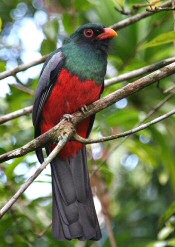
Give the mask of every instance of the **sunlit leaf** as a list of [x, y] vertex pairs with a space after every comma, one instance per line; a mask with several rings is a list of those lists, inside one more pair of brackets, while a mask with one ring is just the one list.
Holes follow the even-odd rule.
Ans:
[[114, 3], [116, 3], [123, 7], [124, 7], [125, 3], [125, 0], [114, 0]]
[[172, 32], [169, 32], [162, 34], [159, 35], [151, 41], [145, 44], [141, 47], [141, 49], [145, 49], [151, 47], [157, 46], [165, 44], [172, 42], [174, 42], [175, 40], [175, 33], [174, 31], [170, 31]]

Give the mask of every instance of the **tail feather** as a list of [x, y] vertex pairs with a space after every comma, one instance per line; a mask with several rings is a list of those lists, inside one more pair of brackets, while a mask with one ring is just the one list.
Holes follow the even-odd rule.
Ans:
[[76, 157], [69, 160], [63, 160], [57, 157], [52, 161], [51, 166], [52, 177], [53, 197], [53, 232], [56, 239], [63, 240], [70, 240], [76, 238], [82, 240], [86, 240], [90, 239], [95, 240], [99, 240], [101, 237], [101, 233], [94, 205], [91, 189], [89, 177], [88, 169], [87, 165], [86, 152], [85, 148], [80, 151]]

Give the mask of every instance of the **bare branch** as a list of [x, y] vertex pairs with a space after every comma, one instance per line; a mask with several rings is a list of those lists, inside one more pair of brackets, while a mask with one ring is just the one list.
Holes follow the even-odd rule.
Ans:
[[52, 226], [52, 222], [50, 222], [48, 226], [41, 232], [37, 234], [36, 234], [38, 238], [42, 238], [47, 232], [51, 227]]
[[[154, 106], [152, 110], [150, 110], [144, 119], [137, 124], [136, 127], [138, 127], [154, 114], [170, 99], [174, 96], [175, 92], [172, 92], [155, 106]], [[112, 148], [108, 154], [108, 156], [110, 155], [118, 148], [131, 136], [133, 135], [129, 135], [125, 137], [124, 137], [116, 146]], [[92, 176], [97, 173], [104, 164], [107, 158], [107, 156], [103, 162], [97, 167], [99, 168], [96, 168], [92, 175]], [[169, 91], [168, 92], [174, 89], [175, 88], [169, 88]], [[164, 93], [168, 93], [166, 92], [164, 91]]]
[[170, 58], [163, 60], [151, 65], [143, 67], [139, 69], [129, 72], [126, 73], [110, 79], [105, 80], [105, 87], [107, 87], [117, 83], [121, 82], [137, 77], [146, 73], [152, 72], [165, 66], [174, 62], [175, 62], [175, 57], [171, 57], [173, 58]]
[[21, 116], [30, 114], [32, 112], [33, 106], [29, 106], [24, 108], [13, 112], [0, 117], [0, 124], [2, 124], [6, 122]]
[[21, 71], [23, 71], [31, 67], [35, 66], [44, 62], [45, 62], [49, 55], [46, 55], [42, 57], [41, 58], [27, 64], [21, 65], [20, 65], [12, 70], [4, 72], [0, 74], [0, 80], [6, 78], [10, 76], [12, 76]]
[[74, 128], [71, 122], [69, 122], [63, 119], [62, 121], [55, 126], [50, 130], [41, 135], [35, 139], [29, 142], [23, 146], [22, 147], [0, 155], [0, 163], [15, 158], [23, 156], [26, 154], [35, 150], [38, 148], [42, 148], [43, 147], [48, 143], [57, 143], [58, 141], [58, 137], [64, 135], [64, 132], [67, 131], [74, 133]]
[[33, 96], [34, 94], [35, 96], [35, 94], [34, 90], [31, 89], [26, 87], [26, 86], [23, 85], [18, 83], [19, 84], [12, 84], [12, 86], [23, 92]]
[[154, 9], [147, 8], [146, 10], [149, 12], [154, 13], [156, 13], [164, 11], [174, 11], [175, 9], [175, 7], [156, 7], [155, 5]]
[[[119, 30], [124, 28], [139, 21], [156, 13], [157, 12], [151, 12], [145, 11], [145, 12], [138, 14], [135, 15], [120, 22], [118, 22], [118, 23], [111, 26], [109, 26], [115, 30]], [[170, 7], [172, 6], [171, 2], [168, 2], [166, 3], [159, 6], [163, 8]]]
[[[105, 80], [105, 87], [107, 87], [117, 83], [129, 80], [142, 75], [146, 73], [154, 71], [163, 67], [171, 63], [175, 62], [175, 57], [172, 57], [158, 62], [154, 64], [147, 66], [141, 68], [130, 72], [125, 73], [116, 77], [115, 77], [108, 79]], [[15, 118], [25, 115], [30, 114], [32, 111], [32, 106], [30, 106], [24, 108], [0, 117], [0, 124], [2, 124]], [[33, 94], [33, 91], [29, 92], [27, 92]], [[17, 86], [19, 85], [14, 85]], [[20, 86], [21, 88], [21, 85]]]
[[95, 102], [88, 106], [86, 113], [77, 112], [72, 115], [71, 123], [63, 120], [57, 125], [52, 129], [20, 148], [4, 154], [0, 156], [0, 162], [2, 162], [16, 157], [20, 157], [40, 147], [43, 147], [46, 143], [50, 141], [55, 142], [57, 137], [61, 135], [62, 131], [69, 128], [73, 131], [75, 126], [84, 119], [106, 108], [121, 99], [130, 96], [130, 95], [139, 91], [155, 82], [160, 80], [170, 75], [175, 73], [175, 62], [162, 68], [142, 78], [135, 81], [135, 82], [128, 84], [122, 88]]
[[116, 237], [114, 233], [112, 228], [112, 224], [110, 208], [111, 200], [110, 195], [103, 177], [100, 172], [99, 172], [95, 174], [95, 175], [92, 179], [92, 183], [93, 187], [97, 188], [96, 192], [99, 199], [101, 203], [103, 216], [104, 214], [106, 228], [108, 232], [108, 234], [110, 245], [111, 247], [115, 247], [119, 246], [117, 244]]
[[162, 1], [160, 0], [155, 0], [157, 1], [147, 3], [145, 4], [134, 4], [132, 7], [135, 9], [140, 9], [141, 8], [150, 6], [151, 7], [160, 2]]
[[[137, 14], [133, 16], [115, 24], [111, 26], [109, 26], [115, 30], [119, 30], [122, 29], [139, 21], [140, 20], [150, 16], [156, 13], [154, 12], [148, 12], [146, 11], [140, 14]], [[33, 66], [35, 66], [44, 62], [45, 62], [49, 55], [49, 54], [42, 57], [41, 58], [27, 64], [20, 65], [12, 70], [3, 72], [4, 73], [0, 73], [0, 80], [6, 78], [10, 76], [12, 76], [21, 71], [23, 71]], [[172, 5], [172, 3], [170, 2], [168, 2], [160, 6], [160, 7], [164, 8], [173, 6]]]
[[5, 205], [0, 211], [0, 217], [1, 219], [4, 215], [13, 205], [21, 195], [30, 185], [39, 175], [46, 167], [56, 156], [62, 148], [67, 142], [69, 140], [70, 136], [71, 133], [66, 133], [68, 134], [64, 134], [63, 138], [61, 138], [59, 142], [52, 152], [49, 155], [46, 159], [41, 165], [35, 172], [20, 188], [15, 194]]
[[143, 124], [137, 127], [132, 129], [119, 134], [113, 135], [106, 137], [95, 139], [87, 139], [83, 138], [75, 133], [74, 138], [75, 140], [85, 144], [89, 144], [103, 142], [111, 140], [114, 140], [122, 137], [126, 137], [126, 136], [134, 134], [138, 132], [155, 124], [175, 114], [175, 110], [173, 110], [161, 116], [145, 124]]

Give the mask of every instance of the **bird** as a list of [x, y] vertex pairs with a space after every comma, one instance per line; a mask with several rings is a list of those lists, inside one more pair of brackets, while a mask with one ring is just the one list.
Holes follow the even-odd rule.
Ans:
[[[33, 121], [35, 138], [53, 128], [67, 114], [73, 114], [74, 112], [83, 110], [88, 105], [99, 99], [104, 88], [104, 78], [106, 73], [107, 63], [107, 59], [110, 41], [117, 35], [117, 32], [98, 23], [87, 23], [76, 30], [62, 46], [52, 53], [46, 61], [42, 69], [39, 84], [35, 96], [32, 117]], [[98, 241], [102, 236], [94, 204], [88, 169], [86, 149], [85, 145], [77, 141], [69, 141], [56, 157], [51, 161], [52, 193], [52, 224], [53, 236], [58, 240], [71, 240], [73, 239]], [[92, 128], [95, 116], [94, 115], [87, 118], [77, 125], [76, 130], [77, 134], [84, 138], [88, 137]], [[39, 148], [35, 151], [40, 164], [44, 161], [43, 149]], [[45, 147], [47, 155], [52, 151], [54, 144], [49, 144]]]

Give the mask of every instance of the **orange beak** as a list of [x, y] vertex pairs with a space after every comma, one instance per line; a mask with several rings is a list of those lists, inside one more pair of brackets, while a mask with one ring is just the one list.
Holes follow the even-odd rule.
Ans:
[[97, 38], [98, 39], [100, 40], [111, 39], [117, 36], [118, 36], [117, 31], [116, 33], [113, 29], [109, 28], [104, 28], [104, 32], [98, 35]]

